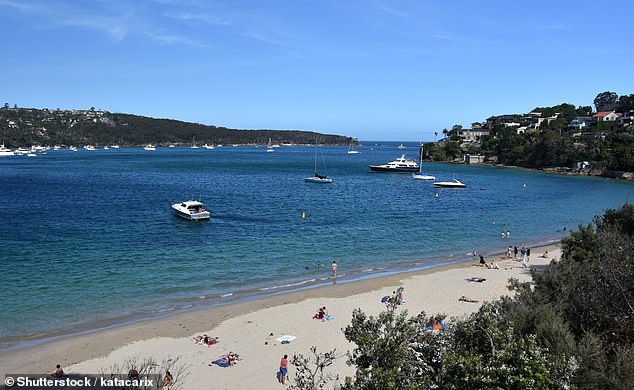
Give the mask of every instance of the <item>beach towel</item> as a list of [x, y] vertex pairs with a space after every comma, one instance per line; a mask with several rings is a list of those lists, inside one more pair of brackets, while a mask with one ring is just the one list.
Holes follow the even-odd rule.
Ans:
[[284, 335], [276, 339], [278, 341], [282, 343], [289, 343], [294, 340], [296, 339], [296, 337], [291, 335]]
[[219, 366], [220, 367], [229, 367], [229, 362], [228, 358], [224, 357], [223, 357], [211, 362], [211, 364], [215, 364]]
[[384, 296], [381, 300], [381, 303], [386, 303], [391, 299], [387, 296]]
[[444, 323], [442, 321], [438, 322], [433, 322], [433, 323], [430, 321], [424, 324], [426, 329], [434, 331], [437, 330], [446, 329], [446, 327]]

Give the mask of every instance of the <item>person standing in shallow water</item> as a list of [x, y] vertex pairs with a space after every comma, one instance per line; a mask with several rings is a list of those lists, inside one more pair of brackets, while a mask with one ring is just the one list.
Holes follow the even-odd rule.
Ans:
[[332, 276], [335, 277], [337, 276], [337, 265], [336, 261], [333, 261], [332, 264], [331, 268], [332, 270]]

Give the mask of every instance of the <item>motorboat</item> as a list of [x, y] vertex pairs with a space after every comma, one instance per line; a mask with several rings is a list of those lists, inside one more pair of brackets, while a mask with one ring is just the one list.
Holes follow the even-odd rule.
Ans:
[[148, 144], [147, 146], [143, 147], [144, 150], [149, 151], [154, 151], [156, 150], [155, 146], [151, 145], [153, 144]]
[[4, 143], [3, 142], [0, 146], [0, 156], [12, 156], [16, 154], [10, 149], [5, 147]]
[[406, 147], [402, 144], [401, 143], [398, 147], [398, 149], [405, 149]]
[[84, 146], [84, 149], [90, 151], [94, 151], [97, 149], [93, 146], [91, 145], [88, 145]]
[[172, 209], [175, 210], [177, 216], [190, 220], [195, 221], [202, 220], [206, 220], [210, 219], [210, 212], [204, 209], [202, 202], [190, 200], [179, 203], [172, 204]]
[[442, 182], [433, 182], [434, 186], [438, 187], [449, 188], [465, 188], [466, 186], [465, 184], [454, 178], [450, 181]]
[[404, 154], [402, 156], [393, 161], [386, 164], [380, 165], [370, 165], [369, 167], [372, 171], [377, 172], [407, 173], [413, 173], [419, 171], [419, 166], [417, 162], [413, 160], [406, 158]]

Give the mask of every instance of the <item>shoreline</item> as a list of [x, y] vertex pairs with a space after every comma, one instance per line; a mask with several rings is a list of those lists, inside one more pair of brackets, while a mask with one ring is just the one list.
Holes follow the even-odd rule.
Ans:
[[[145, 320], [63, 337], [48, 342], [0, 353], [0, 366], [4, 367], [5, 373], [22, 372], [42, 373], [47, 372], [57, 363], [65, 367], [94, 359], [105, 358], [113, 352], [141, 342], [147, 342], [159, 338], [180, 339], [207, 332], [220, 326], [230, 320], [268, 310], [302, 303], [311, 300], [328, 300], [348, 298], [400, 285], [404, 281], [420, 278], [429, 278], [434, 275], [471, 270], [476, 260], [469, 259], [465, 261], [441, 265], [430, 268], [353, 281], [337, 283], [336, 279], [330, 285], [294, 291], [277, 293], [255, 299], [251, 299], [215, 307], [170, 314], [159, 318]], [[559, 242], [539, 247], [531, 247], [536, 257], [538, 252], [556, 250], [561, 247]], [[348, 319], [342, 319], [337, 326], [347, 325]], [[499, 254], [489, 256], [488, 260], [500, 258]], [[517, 268], [517, 264], [510, 263], [510, 268]], [[496, 272], [496, 270], [481, 269], [486, 272]], [[499, 263], [502, 267], [502, 260], [492, 260]], [[404, 293], [409, 296], [407, 289]]]
[[[102, 319], [52, 330], [46, 333], [19, 337], [13, 337], [14, 342], [0, 349], [0, 358], [6, 354], [37, 347], [69, 338], [85, 336], [98, 332], [112, 330], [148, 321], [155, 321], [174, 316], [184, 315], [188, 313], [207, 310], [215, 310], [222, 307], [259, 300], [278, 295], [284, 295], [319, 289], [330, 286], [332, 281], [331, 276], [325, 277], [313, 277], [305, 280], [293, 281], [280, 285], [268, 286], [260, 288], [247, 288], [222, 295], [212, 295], [204, 297], [192, 297], [175, 301], [174, 306], [151, 312], [135, 312], [115, 317]], [[419, 272], [430, 272], [447, 267], [457, 267], [471, 261], [471, 254], [465, 253], [447, 253], [423, 259], [404, 261], [400, 262], [375, 264], [369, 268], [365, 267], [348, 270], [337, 277], [337, 282], [341, 284], [354, 283], [394, 276], [412, 274]], [[543, 238], [538, 240], [521, 242], [524, 245], [536, 248], [552, 245], [561, 241], [561, 237], [556, 238]], [[504, 253], [506, 246], [506, 241], [502, 241], [503, 245], [488, 247], [477, 251], [486, 256], [497, 256]]]

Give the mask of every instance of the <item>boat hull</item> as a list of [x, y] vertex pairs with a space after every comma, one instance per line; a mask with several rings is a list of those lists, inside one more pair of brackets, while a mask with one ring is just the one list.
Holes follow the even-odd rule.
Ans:
[[443, 188], [464, 188], [467, 186], [466, 185], [461, 183], [445, 182], [436, 182], [438, 183], [434, 183], [435, 188], [436, 187]]
[[436, 180], [435, 176], [428, 175], [422, 174], [412, 174], [413, 178], [419, 180]]
[[305, 178], [305, 182], [318, 183], [323, 184], [332, 183], [334, 179], [328, 178], [310, 177], [309, 178]]
[[368, 167], [374, 172], [396, 173], [413, 173], [417, 172], [419, 168], [417, 167], [394, 167], [376, 166], [372, 166], [372, 165]]

